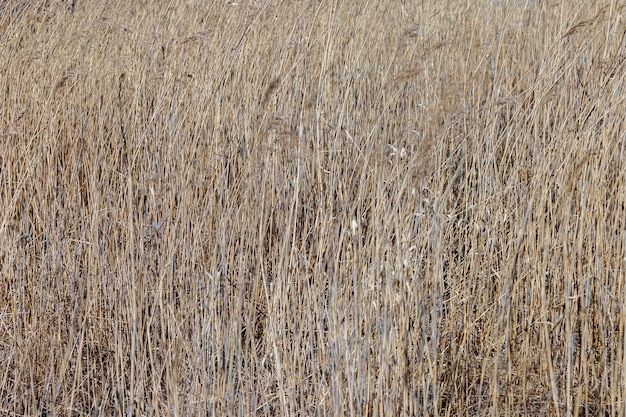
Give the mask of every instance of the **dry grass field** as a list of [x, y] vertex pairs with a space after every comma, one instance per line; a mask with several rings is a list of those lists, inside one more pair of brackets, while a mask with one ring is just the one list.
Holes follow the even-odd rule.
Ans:
[[0, 5], [0, 415], [59, 416], [617, 416], [626, 414], [626, 84], [626, 6], [615, 0], [391, 0], [369, 1], [311, 0], [109, 1], [7, 0]]

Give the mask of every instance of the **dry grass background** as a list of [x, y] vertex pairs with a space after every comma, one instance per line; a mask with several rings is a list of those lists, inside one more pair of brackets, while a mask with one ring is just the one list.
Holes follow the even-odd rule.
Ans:
[[314, 415], [325, 416], [625, 415], [626, 190], [625, 175], [625, 8], [616, 0], [324, 1], [74, 1], [4, 1], [0, 6], [0, 414], [7, 415]]

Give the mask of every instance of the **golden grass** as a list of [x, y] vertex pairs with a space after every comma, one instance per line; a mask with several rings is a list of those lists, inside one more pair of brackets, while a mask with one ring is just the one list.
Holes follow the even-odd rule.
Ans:
[[77, 2], [8, 0], [0, 5], [0, 409], [2, 415], [316, 415], [325, 416], [625, 415], [626, 184], [624, 179], [625, 9], [619, 2], [586, 0], [346, 1]]

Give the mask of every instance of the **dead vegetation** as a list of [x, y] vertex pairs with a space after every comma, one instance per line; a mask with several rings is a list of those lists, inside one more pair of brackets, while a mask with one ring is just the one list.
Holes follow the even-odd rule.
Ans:
[[625, 10], [612, 1], [337, 1], [81, 2], [6, 0], [0, 8], [0, 412], [5, 415], [332, 415], [405, 416], [414, 415], [624, 415], [626, 191], [624, 161]]

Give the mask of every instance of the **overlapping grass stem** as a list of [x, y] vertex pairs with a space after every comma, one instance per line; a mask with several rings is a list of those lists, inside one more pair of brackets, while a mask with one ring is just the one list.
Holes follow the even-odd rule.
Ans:
[[7, 0], [0, 7], [0, 415], [230, 415], [401, 416], [548, 415], [625, 415], [625, 273], [626, 211], [624, 98], [626, 47], [624, 6], [614, 1], [543, 1], [485, 0], [344, 2], [340, 1], [256, 1], [85, 2]]

